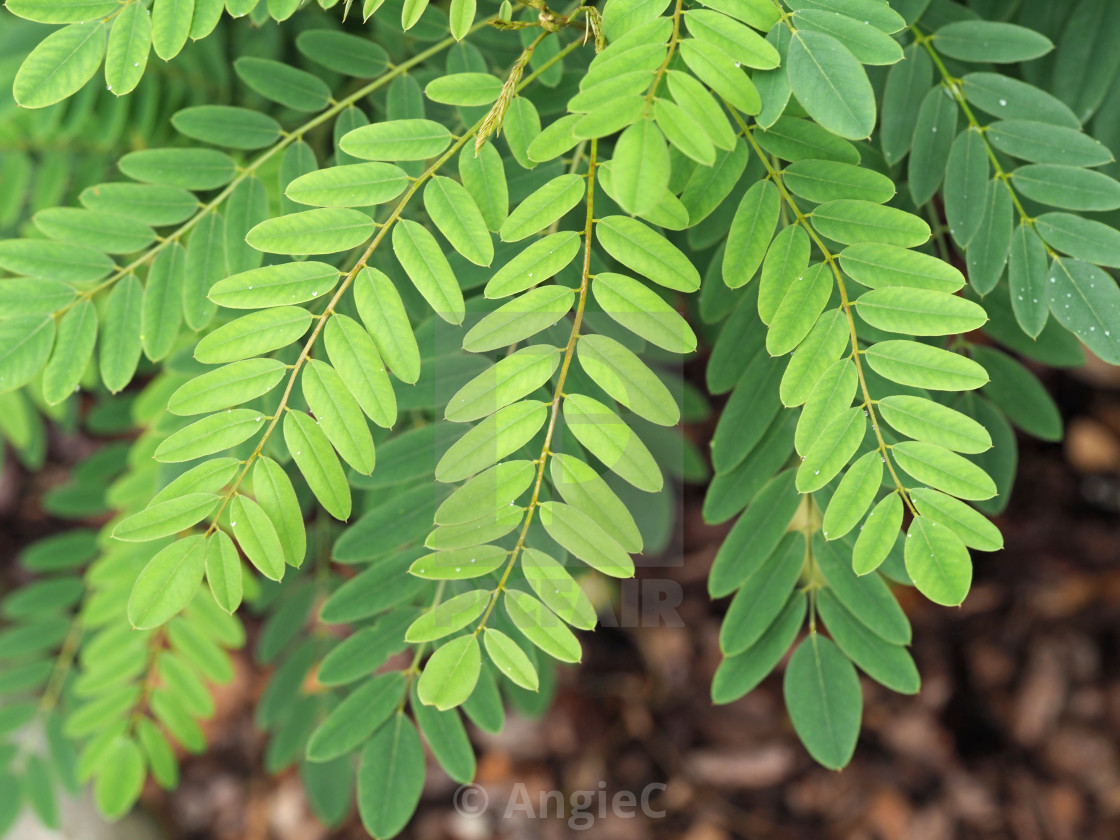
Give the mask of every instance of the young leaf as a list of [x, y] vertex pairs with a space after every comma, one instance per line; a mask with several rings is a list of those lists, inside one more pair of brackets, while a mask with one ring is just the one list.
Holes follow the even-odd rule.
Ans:
[[919, 591], [932, 601], [947, 606], [956, 606], [963, 602], [971, 585], [972, 568], [968, 552], [963, 542], [946, 526], [924, 516], [918, 516], [911, 523], [905, 543], [905, 555], [906, 569]]
[[434, 236], [419, 224], [410, 220], [401, 220], [394, 228], [392, 237], [393, 251], [405, 272], [414, 285], [439, 317], [451, 324], [461, 324], [465, 315], [465, 309], [461, 290], [454, 274]]
[[440, 646], [425, 665], [417, 684], [418, 696], [424, 704], [434, 706], [442, 712], [462, 704], [474, 690], [481, 666], [481, 653], [477, 635], [469, 634], [457, 638]]
[[223, 530], [218, 530], [207, 543], [205, 555], [205, 575], [215, 600], [222, 609], [232, 614], [241, 603], [243, 594], [243, 580], [241, 562], [232, 540]]
[[166, 622], [183, 609], [193, 598], [202, 580], [205, 568], [206, 541], [202, 535], [193, 535], [175, 541], [158, 552], [142, 569], [133, 586], [128, 602], [128, 620], [133, 627], [141, 630], [156, 627]]
[[[364, 267], [356, 278], [354, 295], [359, 315], [372, 337], [377, 350], [395, 376], [403, 382], [414, 384], [420, 376], [420, 354], [404, 304], [392, 281], [382, 272]], [[341, 314], [335, 318], [347, 318]]]
[[84, 86], [99, 68], [106, 49], [106, 32], [104, 21], [91, 20], [83, 23], [72, 23], [48, 35], [31, 52], [19, 67], [12, 85], [13, 96], [19, 105], [29, 108], [42, 108], [67, 98]]
[[257, 502], [245, 496], [236, 495], [230, 505], [230, 524], [237, 542], [255, 568], [271, 580], [282, 580], [285, 568], [284, 553], [276, 530], [268, 516]]
[[315, 421], [309, 415], [296, 411], [289, 411], [284, 418], [283, 428], [285, 444], [316, 497], [327, 511], [336, 519], [345, 520], [349, 518], [351, 510], [351, 497], [349, 484], [328, 439]]

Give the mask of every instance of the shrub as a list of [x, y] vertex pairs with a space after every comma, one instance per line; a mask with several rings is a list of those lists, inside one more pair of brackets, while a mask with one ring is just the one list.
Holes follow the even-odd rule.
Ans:
[[[862, 716], [859, 672], [902, 694], [919, 691], [909, 623], [891, 590], [908, 585], [939, 605], [960, 605], [972, 581], [970, 550], [994, 551], [1016, 468], [1015, 428], [1049, 441], [1061, 438], [1060, 414], [1027, 365], [1078, 366], [1086, 354], [1120, 364], [1120, 232], [1107, 224], [1120, 202], [1111, 151], [1120, 124], [1114, 41], [1120, 14], [1108, 0], [1082, 0], [1068, 18], [1040, 0], [703, 0], [616, 0], [552, 10], [540, 0], [477, 9], [474, 0], [319, 0], [7, 0], [7, 15], [2, 36], [15, 103], [2, 113], [0, 269], [0, 431], [28, 470], [43, 468], [50, 426], [107, 440], [42, 499], [48, 515], [75, 523], [26, 548], [0, 633], [0, 791], [0, 829], [29, 806], [46, 825], [58, 824], [57, 792], [91, 782], [98, 808], [111, 819], [129, 811], [149, 774], [169, 789], [178, 781], [174, 747], [206, 749], [199, 723], [215, 709], [208, 685], [230, 680], [245, 607], [261, 626], [254, 655], [273, 671], [255, 720], [269, 735], [268, 770], [298, 766], [314, 811], [329, 825], [344, 820], [353, 800], [370, 835], [390, 838], [406, 826], [421, 796], [427, 748], [451, 779], [471, 781], [476, 761], [463, 716], [484, 731], [501, 729], [507, 702], [526, 714], [546, 709], [559, 663], [577, 663], [598, 609], [580, 584], [590, 575], [630, 578], [636, 556], [666, 550], [677, 482], [707, 483], [703, 514], [713, 524], [737, 518], [709, 572], [709, 594], [728, 603], [712, 700], [734, 702], [782, 662], [788, 715], [811, 756], [827, 768], [842, 768], [855, 751]], [[709, 461], [676, 427], [706, 419], [719, 402]]]

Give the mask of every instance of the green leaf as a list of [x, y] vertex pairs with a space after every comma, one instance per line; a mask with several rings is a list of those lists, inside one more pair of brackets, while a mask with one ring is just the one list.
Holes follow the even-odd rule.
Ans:
[[937, 29], [933, 35], [933, 43], [938, 52], [959, 60], [983, 63], [1013, 63], [1035, 59], [1053, 50], [1053, 45], [1045, 35], [1025, 27], [1009, 23], [981, 20], [970, 20], [949, 23]]
[[144, 74], [152, 43], [151, 17], [141, 4], [133, 3], [124, 6], [116, 17], [109, 35], [105, 63], [105, 77], [108, 89], [119, 96], [132, 92]]
[[222, 609], [232, 614], [241, 603], [243, 595], [243, 578], [240, 558], [232, 540], [224, 531], [218, 530], [207, 543], [205, 555], [205, 575], [215, 600]]
[[642, 215], [654, 209], [660, 201], [669, 184], [670, 170], [669, 152], [660, 130], [652, 120], [644, 119], [628, 127], [620, 136], [615, 147], [611, 169], [614, 194], [622, 208], [635, 215]]
[[1003, 352], [990, 348], [977, 346], [972, 349], [972, 356], [988, 370], [991, 380], [984, 388], [984, 392], [1008, 417], [1015, 425], [1035, 437], [1055, 442], [1061, 440], [1063, 433], [1062, 419], [1057, 406], [1044, 387], [1028, 369]]
[[229, 364], [196, 377], [183, 384], [171, 397], [168, 403], [168, 410], [177, 415], [191, 415], [208, 413], [244, 403], [271, 391], [284, 377], [287, 368], [282, 362], [272, 359], [250, 359]]
[[522, 567], [527, 581], [540, 600], [561, 619], [575, 627], [587, 630], [593, 629], [598, 619], [595, 610], [577, 580], [560, 564], [548, 555], [534, 549], [525, 548], [522, 557]]
[[206, 517], [214, 510], [219, 497], [211, 493], [190, 493], [150, 505], [143, 510], [126, 517], [118, 523], [113, 532], [114, 538], [124, 541], [137, 542], [153, 540], [186, 530]]
[[506, 303], [480, 320], [464, 337], [463, 348], [471, 352], [479, 353], [510, 346], [553, 325], [568, 313], [574, 302], [574, 290], [560, 285], [551, 285], [530, 290]]
[[1073, 333], [1103, 360], [1111, 364], [1120, 364], [1120, 330], [1116, 329], [1120, 303], [1120, 293], [1114, 280], [1105, 272], [1080, 260], [1055, 258], [1050, 268], [1049, 299], [1050, 310], [1061, 324]]
[[176, 541], [159, 551], [142, 569], [133, 586], [128, 602], [128, 619], [133, 628], [144, 630], [162, 625], [187, 606], [196, 593], [202, 581], [205, 567], [206, 541], [202, 535], [192, 535]]
[[912, 659], [904, 647], [887, 643], [870, 631], [847, 610], [829, 589], [823, 589], [818, 596], [817, 606], [826, 629], [845, 655], [876, 681], [895, 691], [905, 694], [916, 694], [920, 686], [920, 677]]
[[113, 393], [119, 392], [130, 382], [138, 364], [141, 353], [141, 306], [143, 291], [138, 280], [131, 274], [118, 282], [110, 296], [106, 307], [104, 325], [101, 331], [99, 354], [99, 367], [104, 385]]
[[493, 628], [486, 628], [483, 638], [487, 653], [493, 662], [497, 670], [517, 685], [529, 691], [537, 691], [539, 687], [539, 678], [533, 664], [518, 644], [507, 635]]
[[398, 162], [412, 160], [424, 160], [440, 154], [445, 151], [451, 140], [450, 132], [442, 124], [422, 119], [408, 119], [387, 121], [359, 127], [349, 132], [340, 139], [339, 146], [347, 154], [365, 160]]
[[486, 285], [484, 293], [487, 298], [501, 298], [529, 289], [550, 278], [571, 263], [581, 248], [581, 237], [575, 231], [565, 231], [544, 236], [531, 244], [493, 275]]
[[752, 185], [743, 196], [737, 208], [727, 235], [727, 244], [722, 264], [724, 281], [729, 288], [739, 288], [751, 280], [766, 256], [778, 221], [780, 208], [780, 196], [777, 188], [771, 181], [765, 180]]
[[[383, 273], [373, 269], [363, 268], [356, 277], [354, 295], [359, 315], [372, 337], [378, 352], [395, 376], [403, 382], [414, 384], [420, 376], [420, 354], [404, 304], [392, 281]], [[335, 318], [346, 318], [340, 315]]]
[[539, 505], [541, 521], [547, 533], [562, 547], [598, 571], [609, 576], [620, 578], [632, 577], [634, 573], [634, 563], [620, 544], [594, 519], [582, 511], [570, 505], [553, 502], [544, 502]]
[[[695, 118], [674, 102], [660, 98], [655, 98], [653, 106], [653, 114], [657, 127], [666, 140], [675, 148], [691, 159], [705, 166], [710, 166], [715, 163], [716, 157], [715, 147], [706, 132], [695, 130]], [[663, 192], [658, 194], [657, 198], [644, 212], [654, 209], [661, 199]], [[632, 179], [641, 169], [631, 168], [628, 175]], [[626, 130], [630, 131], [646, 123], [644, 121]], [[631, 187], [641, 186], [648, 189], [642, 184], [635, 185], [631, 183]], [[667, 167], [664, 174], [668, 175]]]
[[609, 216], [600, 220], [596, 227], [596, 236], [600, 244], [611, 256], [634, 271], [658, 284], [674, 290], [689, 292], [696, 291], [700, 285], [699, 273], [684, 254], [651, 228], [636, 220], [620, 216]]
[[258, 411], [247, 409], [234, 409], [208, 416], [189, 425], [169, 436], [157, 447], [153, 457], [160, 462], [169, 463], [188, 461], [230, 448], [253, 436], [267, 419]]
[[1113, 162], [1114, 157], [1108, 148], [1079, 129], [1029, 120], [1000, 120], [987, 125], [985, 138], [999, 151], [1028, 162], [1072, 166], [1098, 166]]
[[575, 207], [585, 195], [586, 189], [582, 176], [574, 174], [565, 174], [552, 179], [525, 198], [509, 215], [500, 228], [500, 236], [503, 242], [519, 241], [549, 226]]
[[852, 567], [855, 574], [862, 576], [875, 571], [886, 559], [897, 540], [902, 521], [903, 505], [901, 498], [896, 492], [892, 492], [877, 503], [862, 525], [853, 548]]
[[831, 160], [855, 164], [860, 162], [861, 156], [859, 150], [851, 143], [837, 136], [810, 120], [790, 117], [781, 117], [766, 132], [755, 132], [755, 139], [764, 150], [784, 160], [794, 162], [807, 159]]
[[308, 741], [306, 753], [309, 761], [321, 763], [350, 753], [369, 740], [387, 720], [392, 717], [405, 692], [406, 682], [404, 674], [399, 671], [391, 671], [368, 679], [339, 703], [313, 731]]
[[803, 493], [815, 492], [832, 480], [847, 464], [858, 448], [866, 433], [867, 419], [860, 405], [846, 410], [825, 426], [820, 435], [808, 450], [797, 471], [797, 489]]
[[956, 606], [963, 602], [971, 585], [972, 567], [967, 549], [962, 541], [950, 528], [924, 516], [918, 516], [911, 523], [905, 543], [905, 560], [907, 572], [920, 592], [936, 603], [946, 606]]
[[237, 309], [255, 309], [273, 306], [291, 305], [312, 300], [331, 291], [338, 282], [339, 273], [337, 269], [327, 264], [313, 261], [306, 261], [273, 265], [242, 272], [218, 281], [209, 289], [208, 298], [220, 306]]
[[828, 424], [850, 406], [858, 388], [858, 377], [854, 364], [848, 359], [842, 359], [829, 367], [821, 376], [811, 393], [803, 408], [796, 428], [795, 447], [799, 454], [806, 454]]
[[1031, 226], [1020, 224], [1014, 232], [1011, 243], [1008, 265], [1008, 276], [1012, 308], [1017, 322], [1024, 332], [1033, 338], [1037, 338], [1046, 325], [1049, 315], [1049, 290], [1046, 282], [1048, 275], [1048, 257], [1043, 242]]
[[452, 36], [461, 41], [468, 33], [473, 24], [476, 12], [476, 0], [452, 0], [450, 11], [450, 20]]
[[288, 198], [299, 203], [319, 207], [363, 207], [385, 203], [399, 196], [408, 187], [408, 175], [399, 167], [391, 163], [369, 162], [334, 166], [309, 172], [294, 179], [286, 187], [285, 194]]
[[802, 502], [794, 486], [794, 471], [787, 470], [770, 479], [754, 497], [717, 552], [708, 581], [708, 591], [712, 598], [724, 597], [744, 584], [775, 551]]
[[405, 640], [414, 643], [433, 641], [445, 637], [462, 629], [473, 622], [482, 614], [490, 600], [492, 592], [480, 589], [476, 589], [451, 598], [441, 603], [419, 617], [410, 625], [405, 635]]
[[768, 249], [761, 273], [758, 294], [758, 312], [763, 322], [769, 324], [783, 299], [791, 287], [800, 280], [808, 268], [811, 247], [808, 235], [800, 225], [790, 225], [780, 231]]
[[13, 95], [18, 105], [29, 108], [41, 108], [58, 102], [74, 94], [88, 82], [100, 66], [106, 50], [106, 34], [104, 22], [92, 21], [81, 23], [72, 23], [48, 35], [35, 47], [19, 67], [12, 85]]
[[781, 612], [796, 584], [805, 561], [806, 545], [802, 535], [791, 533], [785, 535], [774, 551], [752, 563], [753, 567], [730, 604], [720, 631], [719, 642], [721, 651], [726, 655], [741, 653], [756, 643]]
[[[706, 87], [690, 74], [682, 71], [669, 70], [666, 76], [669, 89], [677, 105], [690, 119], [693, 125], [697, 125], [716, 147], [729, 151], [736, 147], [736, 135], [723, 109]], [[659, 105], [655, 101], [655, 114]]]
[[921, 397], [902, 395], [890, 395], [878, 401], [878, 409], [885, 421], [899, 432], [917, 440], [943, 446], [954, 451], [974, 454], [986, 451], [992, 444], [991, 438], [984, 427], [971, 418], [951, 408]]
[[175, 499], [182, 495], [193, 493], [219, 493], [236, 475], [241, 465], [236, 458], [228, 457], [206, 460], [189, 469], [167, 484], [153, 497], [149, 504], [150, 506]]
[[568, 503], [591, 518], [629, 553], [639, 553], [643, 546], [642, 535], [627, 508], [601, 476], [587, 464], [572, 456], [554, 453], [549, 467], [553, 486]]
[[579, 641], [563, 622], [543, 604], [531, 595], [515, 589], [507, 589], [504, 594], [503, 604], [507, 614], [514, 625], [535, 645], [549, 655], [563, 662], [575, 663], [581, 661], [582, 653]]
[[673, 426], [680, 420], [680, 413], [676, 402], [666, 386], [636, 355], [614, 339], [601, 335], [583, 335], [577, 345], [577, 357], [581, 366], [591, 379], [613, 398], [640, 416], [658, 425]]
[[357, 794], [358, 806], [363, 826], [373, 837], [388, 838], [397, 835], [410, 820], [420, 800], [425, 776], [425, 756], [423, 747], [414, 727], [403, 713], [398, 712], [363, 748], [358, 773]]
[[848, 319], [842, 308], [837, 308], [821, 316], [791, 358], [782, 377], [780, 387], [780, 398], [784, 406], [791, 407], [804, 404], [809, 398], [814, 387], [828, 369], [838, 360], [851, 339]]
[[833, 274], [830, 266], [822, 263], [812, 266], [789, 285], [774, 312], [770, 322], [766, 340], [766, 349], [773, 356], [783, 355], [795, 349], [810, 332], [827, 304], [833, 288]]
[[885, 32], [874, 26], [868, 26], [866, 21], [824, 9], [799, 9], [792, 18], [798, 29], [820, 32], [829, 35], [846, 46], [860, 63], [874, 65], [890, 65], [902, 60], [903, 54], [900, 45]]
[[493, 242], [485, 221], [473, 198], [463, 185], [449, 178], [436, 176], [429, 181], [424, 191], [424, 204], [429, 216], [436, 227], [446, 238], [456, 252], [477, 265], [489, 266], [493, 260], [494, 254]]
[[918, 441], [906, 441], [892, 446], [892, 454], [897, 464], [906, 472], [919, 481], [957, 497], [973, 500], [984, 500], [996, 495], [996, 485], [983, 470], [962, 456], [937, 445]]
[[205, 335], [195, 348], [195, 358], [205, 364], [218, 364], [251, 358], [286, 346], [302, 337], [313, 319], [308, 311], [299, 307], [284, 306], [261, 310], [238, 318]]
[[595, 299], [605, 313], [617, 322], [647, 341], [670, 352], [681, 353], [690, 353], [696, 349], [697, 339], [691, 327], [674, 308], [640, 282], [624, 275], [604, 272], [596, 275], [591, 287]]
[[152, 10], [153, 47], [157, 55], [165, 61], [171, 60], [183, 49], [190, 32], [196, 0], [154, 0]]
[[20, 17], [42, 23], [71, 23], [91, 21], [105, 16], [119, 9], [119, 0], [11, 0], [4, 5], [10, 12]]
[[784, 605], [779, 615], [753, 645], [738, 654], [723, 657], [712, 680], [711, 692], [713, 703], [720, 704], [732, 702], [753, 690], [779, 663], [795, 640], [804, 622], [807, 600], [803, 593], [795, 592]]
[[489, 73], [465, 72], [461, 73], [450, 73], [437, 77], [427, 84], [423, 93], [431, 100], [443, 104], [462, 106], [478, 106], [489, 105], [499, 98], [503, 85], [502, 80]]
[[502, 359], [468, 382], [448, 400], [445, 416], [454, 422], [464, 422], [481, 419], [514, 402], [528, 396], [550, 380], [560, 362], [561, 353], [557, 348], [545, 345], [534, 345], [520, 350]]
[[351, 497], [349, 485], [341, 466], [327, 437], [317, 423], [306, 413], [290, 410], [285, 416], [283, 424], [284, 438], [288, 449], [315, 496], [327, 511], [336, 519], [345, 520], [349, 518], [351, 510]]
[[983, 220], [989, 173], [988, 149], [983, 134], [970, 126], [954, 140], [948, 157], [943, 196], [947, 221], [954, 240], [962, 246], [967, 246], [980, 228]]
[[978, 72], [966, 74], [962, 79], [962, 86], [966, 99], [977, 108], [1000, 119], [1017, 119], [1035, 121], [1080, 130], [1080, 120], [1064, 102], [1037, 87], [1001, 73]]
[[685, 14], [685, 22], [690, 34], [711, 48], [722, 51], [738, 63], [755, 69], [768, 70], [779, 66], [779, 54], [761, 35], [718, 12], [694, 8]]
[[887, 77], [882, 100], [880, 131], [880, 143], [886, 162], [892, 166], [902, 160], [910, 150], [914, 129], [923, 100], [933, 83], [933, 66], [931, 58], [922, 45], [912, 44], [904, 50], [904, 60], [892, 67]]
[[424, 704], [434, 706], [443, 712], [465, 702], [475, 688], [481, 666], [481, 652], [476, 634], [469, 634], [457, 638], [439, 647], [425, 665], [417, 684], [418, 696]]
[[664, 485], [661, 472], [649, 451], [629, 426], [609, 408], [596, 400], [579, 394], [570, 394], [563, 402], [563, 415], [568, 428], [578, 441], [607, 467], [629, 483], [646, 492], [656, 492]]
[[408, 277], [439, 317], [451, 324], [461, 324], [465, 315], [465, 309], [461, 290], [459, 284], [434, 236], [419, 224], [410, 220], [400, 220], [394, 228], [392, 237], [393, 251]]
[[[820, 572], [824, 576], [828, 587], [840, 602], [859, 622], [888, 643], [901, 645], [912, 642], [912, 631], [909, 621], [884, 578], [879, 575], [860, 577], [855, 574], [842, 545], [828, 542], [819, 534], [814, 536], [813, 548]], [[897, 541], [897, 528], [893, 537]]]
[[177, 242], [157, 254], [148, 274], [141, 310], [141, 341], [145, 353], [152, 361], [160, 361], [170, 353], [178, 337], [182, 315], [182, 305], [186, 260], [185, 250]]
[[257, 501], [272, 523], [280, 540], [285, 562], [297, 568], [302, 564], [306, 551], [306, 538], [302, 514], [296, 494], [288, 475], [280, 465], [268, 457], [259, 456], [252, 472], [252, 489]]
[[375, 453], [373, 440], [360, 408], [350, 393], [343, 378], [327, 363], [311, 359], [306, 363], [301, 379], [303, 395], [318, 424], [344, 460], [360, 473], [369, 475], [373, 470], [375, 465]]
[[998, 528], [983, 515], [965, 503], [938, 491], [927, 488], [916, 488], [911, 491], [911, 496], [920, 514], [928, 519], [947, 527], [957, 535], [967, 546], [985, 551], [996, 551], [1003, 548], [1003, 539]]
[[489, 230], [498, 231], [508, 215], [509, 201], [509, 193], [504, 166], [500, 155], [491, 144], [486, 144], [476, 155], [469, 145], [465, 146], [458, 159], [458, 166], [461, 182], [473, 199], [484, 219]]
[[267, 515], [258, 503], [242, 495], [236, 495], [230, 505], [230, 524], [237, 542], [255, 568], [272, 581], [282, 579], [285, 569], [284, 552], [275, 528]]
[[518, 450], [530, 440], [544, 424], [548, 414], [547, 404], [534, 400], [524, 400], [499, 410], [479, 423], [456, 441], [437, 463], [435, 473], [437, 480], [446, 483], [456, 482], [467, 478], [489, 467]]
[[108, 819], [115, 819], [123, 816], [128, 812], [139, 797], [146, 777], [146, 766], [143, 754], [133, 739], [119, 736], [109, 749], [100, 765], [94, 787], [94, 799], [101, 814]]
[[409, 570], [411, 574], [430, 580], [464, 580], [484, 576], [502, 567], [509, 558], [509, 552], [497, 546], [489, 545], [479, 545], [462, 548], [450, 549], [422, 556], [413, 563]]
[[254, 91], [266, 98], [297, 111], [318, 111], [327, 107], [331, 99], [331, 92], [326, 83], [313, 74], [280, 61], [251, 57], [240, 57], [234, 63], [234, 69], [239, 78]]
[[875, 289], [898, 286], [953, 293], [965, 285], [965, 278], [957, 268], [932, 256], [890, 245], [870, 243], [849, 246], [840, 255], [840, 263], [845, 273], [862, 285]]
[[678, 41], [678, 50], [687, 67], [702, 82], [738, 110], [749, 115], [758, 114], [763, 106], [758, 92], [751, 80], [724, 51], [695, 39], [686, 38]]
[[33, 378], [45, 365], [53, 347], [55, 335], [55, 323], [53, 317], [27, 316], [0, 321], [0, 392], [7, 392], [23, 386]]
[[43, 396], [48, 404], [53, 405], [60, 403], [76, 390], [92, 356], [98, 330], [98, 317], [92, 302], [86, 297], [69, 310], [60, 320], [54, 350], [43, 374]]
[[435, 514], [435, 524], [440, 525], [459, 525], [478, 519], [480, 515], [509, 505], [529, 487], [535, 474], [534, 466], [529, 461], [509, 461], [495, 466], [477, 475], [457, 490], [440, 505]]
[[356, 322], [345, 316], [335, 315], [327, 324], [324, 337], [326, 349], [331, 362], [342, 377], [346, 387], [353, 396], [364, 413], [379, 426], [389, 428], [394, 425], [397, 415], [397, 401], [383, 362], [372, 339]]
[[804, 160], [792, 164], [782, 172], [783, 182], [791, 192], [816, 203], [823, 203], [834, 200], [853, 199], [882, 203], [890, 200], [895, 195], [895, 187], [890, 178], [872, 170], [839, 162], [815, 160]]
[[217, 311], [217, 306], [207, 298], [207, 291], [228, 271], [225, 250], [225, 226], [223, 217], [215, 213], [204, 215], [192, 235], [188, 245], [185, 269], [183, 293], [183, 314], [186, 325], [197, 332], [209, 326]]
[[123, 156], [118, 163], [121, 172], [131, 178], [146, 183], [193, 190], [204, 190], [220, 188], [231, 181], [236, 171], [236, 163], [230, 156], [221, 151], [201, 148], [155, 148], [131, 152]]
[[862, 712], [862, 697], [858, 676], [853, 666], [833, 642], [816, 634], [812, 634], [795, 649], [784, 674], [783, 689], [786, 705], [795, 730], [813, 758], [828, 769], [840, 769], [850, 761], [857, 742]]
[[959, 354], [913, 341], [899, 340], [877, 342], [865, 351], [865, 357], [874, 371], [887, 379], [906, 385], [934, 390], [963, 391], [982, 387], [989, 379], [981, 366]]
[[3, 319], [39, 315], [48, 315], [64, 308], [77, 297], [77, 290], [67, 284], [41, 278], [7, 278], [0, 286], [0, 304], [3, 308]]
[[821, 235], [845, 244], [870, 243], [914, 247], [924, 243], [930, 238], [930, 229], [926, 222], [914, 215], [904, 211], [861, 200], [837, 200], [820, 205], [810, 216], [812, 224]]
[[1070, 210], [1100, 212], [1120, 208], [1120, 182], [1102, 173], [1071, 166], [1051, 164], [1028, 164], [1015, 169], [1011, 174], [1011, 184], [1025, 197], [1049, 206]]
[[979, 329], [988, 319], [986, 312], [979, 304], [945, 292], [895, 287], [889, 287], [868, 291], [856, 300], [856, 311], [870, 325], [886, 331], [916, 336], [957, 334]]
[[246, 236], [246, 241], [253, 247], [266, 253], [289, 254], [330, 254], [348, 250], [364, 243], [373, 234], [374, 222], [363, 212], [346, 208], [321, 208], [293, 213], [269, 219], [255, 226]]
[[828, 505], [822, 523], [822, 535], [829, 540], [837, 539], [849, 533], [864, 515], [874, 501], [882, 482], [883, 466], [882, 455], [877, 449], [864, 454], [846, 472]]
[[923, 98], [914, 127], [908, 171], [911, 197], [916, 205], [920, 206], [929, 202], [940, 186], [945, 175], [954, 140], [957, 134], [958, 106], [948, 90], [939, 85], [930, 89]]
[[257, 149], [272, 145], [280, 137], [281, 127], [273, 118], [252, 109], [220, 105], [204, 105], [186, 108], [178, 111], [172, 116], [172, 123], [177, 130], [186, 136], [206, 143], [236, 149]]
[[787, 62], [787, 71], [793, 93], [804, 108], [819, 124], [837, 135], [850, 139], [868, 138], [876, 122], [875, 96], [865, 72], [857, 59], [843, 43], [824, 33], [799, 29], [791, 40]]
[[1046, 243], [1055, 249], [1085, 262], [1112, 267], [1120, 267], [1120, 231], [1099, 222], [1068, 213], [1053, 212], [1043, 214], [1035, 220], [1036, 229]]

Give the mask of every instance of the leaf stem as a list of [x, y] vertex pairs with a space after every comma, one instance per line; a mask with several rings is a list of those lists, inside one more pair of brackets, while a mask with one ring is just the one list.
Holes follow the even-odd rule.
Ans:
[[724, 102], [740, 127], [741, 132], [763, 164], [785, 203], [821, 253], [825, 262], [832, 269], [841, 301], [841, 306], [847, 318], [852, 351], [850, 356], [854, 362], [863, 399], [862, 407], [867, 414], [877, 441], [877, 448], [902, 499], [913, 515], [918, 515], [890, 457], [889, 448], [882, 434], [881, 425], [875, 413], [874, 402], [870, 394], [860, 355], [858, 334], [847, 289], [837, 260], [811, 225], [784, 184], [781, 174], [772, 164], [753, 136], [752, 130], [733, 107]]
[[597, 139], [591, 139], [588, 158], [586, 219], [583, 232], [584, 244], [584, 256], [577, 302], [571, 330], [561, 363], [550, 407], [549, 420], [537, 465], [537, 471], [531, 496], [519, 535], [503, 573], [473, 634], [477, 636], [484, 628], [524, 548], [529, 529], [539, 502], [548, 456], [552, 454], [551, 445], [564, 395], [564, 387], [579, 337], [589, 288], [594, 219], [594, 205], [595, 171], [597, 163]]

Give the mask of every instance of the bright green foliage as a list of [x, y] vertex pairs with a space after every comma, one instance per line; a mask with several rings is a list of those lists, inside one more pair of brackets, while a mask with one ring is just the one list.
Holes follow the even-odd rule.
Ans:
[[[852, 0], [713, 0], [700, 6], [612, 0], [502, 21], [472, 2], [233, 0], [97, 0], [7, 0], [11, 14], [57, 27], [22, 54], [10, 80], [19, 108], [0, 117], [16, 151], [0, 153], [0, 433], [30, 470], [44, 463], [47, 421], [131, 440], [104, 447], [47, 496], [48, 513], [75, 521], [112, 514], [100, 533], [80, 527], [32, 545], [19, 560], [34, 579], [0, 603], [0, 690], [14, 720], [44, 729], [51, 749], [21, 751], [8, 771], [25, 781], [0, 807], [0, 828], [24, 806], [54, 825], [58, 790], [87, 782], [106, 817], [127, 813], [149, 773], [166, 788], [177, 784], [175, 749], [204, 750], [203, 720], [215, 711], [208, 685], [231, 680], [242, 603], [263, 617], [255, 657], [274, 671], [255, 711], [274, 773], [296, 765], [316, 815], [337, 826], [354, 802], [371, 836], [393, 837], [409, 822], [425, 783], [425, 746], [460, 784], [476, 771], [466, 719], [489, 733], [501, 729], [506, 703], [537, 713], [550, 701], [558, 665], [582, 660], [581, 636], [600, 619], [586, 578], [630, 578], [637, 555], [666, 549], [676, 481], [706, 481], [707, 462], [675, 427], [707, 419], [707, 397], [681, 376], [679, 361], [706, 351], [707, 393], [726, 396], [712, 439], [705, 518], [733, 524], [709, 571], [709, 594], [729, 597], [712, 699], [730, 703], [756, 687], [792, 649], [783, 680], [791, 723], [817, 762], [839, 769], [856, 749], [862, 705], [858, 672], [901, 694], [919, 690], [909, 624], [891, 588], [909, 584], [937, 604], [961, 604], [972, 580], [970, 551], [1003, 547], [990, 515], [1006, 506], [1017, 458], [1014, 430], [1057, 441], [1063, 422], [1036, 370], [1081, 363], [1083, 348], [1120, 365], [1120, 233], [1108, 224], [1120, 203], [1115, 173], [1118, 18], [1102, 0], [1079, 0], [1064, 26], [1045, 35], [1033, 29], [1035, 4]], [[97, 134], [117, 164], [28, 154], [44, 138]], [[183, 90], [180, 67], [201, 78], [223, 59], [218, 40], [237, 51], [227, 90]]]

